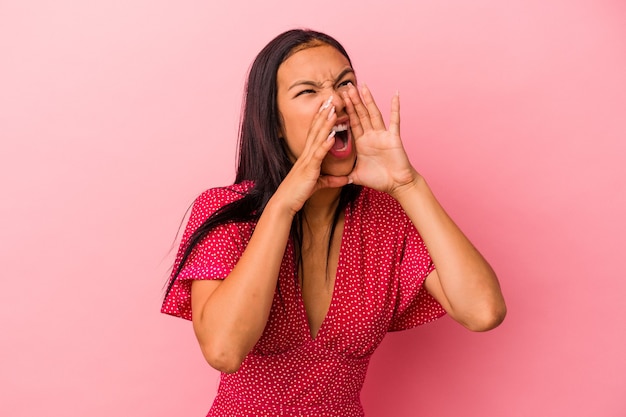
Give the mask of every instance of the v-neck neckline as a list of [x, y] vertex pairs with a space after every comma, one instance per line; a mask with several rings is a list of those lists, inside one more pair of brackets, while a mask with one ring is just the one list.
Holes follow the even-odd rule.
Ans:
[[307, 311], [304, 303], [303, 290], [301, 285], [297, 285], [298, 298], [301, 320], [303, 320], [303, 325], [306, 335], [306, 340], [310, 342], [316, 342], [326, 331], [331, 322], [334, 311], [337, 307], [338, 290], [342, 284], [343, 280], [342, 266], [345, 249], [344, 247], [347, 233], [347, 229], [349, 224], [350, 210], [348, 205], [344, 210], [344, 221], [339, 250], [337, 266], [330, 303], [326, 313], [315, 336], [312, 335], [310, 324], [309, 324]]

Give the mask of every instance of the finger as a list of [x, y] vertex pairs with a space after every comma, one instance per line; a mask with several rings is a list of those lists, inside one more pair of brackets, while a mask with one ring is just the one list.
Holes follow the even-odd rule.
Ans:
[[395, 135], [400, 137], [400, 102], [399, 93], [397, 90], [395, 94], [392, 98], [391, 106], [390, 123], [389, 131]]
[[318, 112], [315, 116], [313, 120], [307, 136], [303, 153], [307, 153], [312, 148], [316, 148], [326, 140], [331, 131], [336, 119], [335, 108], [332, 104], [333, 96], [330, 96], [321, 106]]
[[310, 166], [319, 171], [322, 162], [332, 147], [335, 141], [335, 135], [336, 133], [332, 128], [336, 119], [336, 117], [333, 106], [326, 117], [326, 120], [323, 126], [311, 142], [308, 152], [303, 152], [303, 162], [313, 162]]
[[351, 100], [356, 112], [364, 132], [372, 129], [372, 126], [369, 113], [366, 107], [363, 103], [356, 87], [350, 84], [348, 88], [348, 93], [350, 100]]
[[[290, 176], [293, 178], [300, 178], [299, 182], [308, 181], [312, 180], [318, 183], [321, 171], [321, 165], [323, 160], [332, 147], [335, 141], [335, 132], [331, 131], [324, 141], [318, 145], [310, 146], [304, 151], [295, 162], [290, 172]], [[319, 189], [319, 184], [315, 187]]]
[[369, 117], [373, 128], [377, 130], [386, 130], [385, 123], [381, 113], [378, 108], [371, 92], [367, 86], [363, 85], [361, 88], [361, 93], [363, 97], [363, 100], [368, 111]]
[[347, 92], [348, 91], [343, 91], [342, 96], [344, 100], [345, 104], [345, 110], [349, 117], [350, 125], [350, 129], [354, 138], [360, 137], [363, 133], [363, 129], [361, 125], [360, 121], [353, 104]]

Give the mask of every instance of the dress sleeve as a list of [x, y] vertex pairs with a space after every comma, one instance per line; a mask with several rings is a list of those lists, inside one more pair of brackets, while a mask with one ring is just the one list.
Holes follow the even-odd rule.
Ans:
[[405, 227], [405, 237], [402, 255], [398, 271], [398, 281], [397, 286], [398, 290], [396, 306], [389, 331], [397, 331], [409, 329], [435, 320], [445, 314], [445, 310], [428, 292], [424, 286], [425, 278], [436, 268], [420, 235], [408, 218]]
[[[165, 298], [160, 312], [186, 319], [191, 321], [191, 280], [206, 279], [225, 279], [237, 263], [243, 252], [249, 236], [246, 232], [250, 225], [238, 223], [231, 223], [218, 226], [214, 229], [194, 248], [177, 277], [170, 291]], [[210, 215], [225, 204], [233, 200], [224, 189], [218, 190], [214, 189], [203, 193], [194, 203], [191, 214], [184, 232], [173, 269], [172, 275], [178, 269], [187, 241], [194, 231], [208, 219]]]

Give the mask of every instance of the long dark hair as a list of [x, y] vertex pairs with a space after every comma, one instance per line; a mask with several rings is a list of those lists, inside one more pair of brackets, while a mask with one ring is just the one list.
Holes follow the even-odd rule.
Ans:
[[[239, 150], [235, 184], [248, 180], [253, 182], [252, 188], [241, 198], [220, 208], [195, 230], [186, 242], [182, 256], [169, 281], [165, 295], [167, 297], [185, 263], [195, 248], [212, 229], [225, 223], [254, 222], [259, 218], [268, 202], [293, 165], [280, 136], [281, 121], [277, 105], [277, 74], [279, 66], [295, 52], [310, 47], [326, 44], [335, 48], [351, 62], [347, 52], [339, 42], [326, 34], [306, 29], [294, 29], [280, 34], [264, 47], [257, 56], [250, 68], [244, 94], [244, 100], [239, 135]], [[342, 188], [337, 208], [334, 215], [329, 241], [328, 252], [341, 211], [358, 196], [361, 186], [347, 185]], [[303, 215], [301, 210], [293, 219], [290, 236], [296, 247], [297, 265], [301, 266], [300, 252], [302, 240]]]

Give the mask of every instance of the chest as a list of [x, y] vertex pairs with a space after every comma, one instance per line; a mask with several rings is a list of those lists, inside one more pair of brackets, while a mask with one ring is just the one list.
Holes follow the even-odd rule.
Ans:
[[[328, 243], [309, 248], [325, 256], [312, 256], [308, 259], [320, 259], [324, 261], [310, 262], [305, 257], [301, 270], [297, 266], [293, 244], [287, 246], [280, 274], [279, 283], [268, 323], [263, 336], [255, 348], [256, 354], [278, 354], [310, 344], [315, 344], [351, 357], [364, 357], [372, 353], [382, 340], [388, 329], [394, 314], [398, 292], [396, 271], [399, 260], [394, 251], [376, 251], [380, 248], [394, 245], [392, 236], [372, 234], [369, 229], [363, 230], [346, 221], [342, 230], [332, 241], [329, 253]], [[388, 239], [383, 246], [382, 238]], [[325, 259], [328, 252], [328, 265]]]
[[307, 319], [310, 334], [312, 338], [316, 337], [328, 313], [334, 293], [340, 251], [344, 227], [344, 220], [342, 216], [339, 221], [332, 235], [330, 230], [322, 230], [315, 233], [310, 231], [304, 234], [301, 252], [301, 260], [298, 269], [298, 275], [302, 300]]

